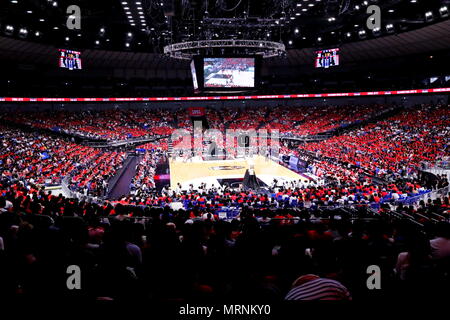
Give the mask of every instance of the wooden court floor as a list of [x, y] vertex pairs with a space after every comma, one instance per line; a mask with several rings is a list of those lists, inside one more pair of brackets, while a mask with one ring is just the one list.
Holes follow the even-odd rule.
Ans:
[[287, 180], [299, 180], [306, 181], [306, 178], [273, 161], [262, 156], [257, 155], [249, 159], [227, 160], [201, 161], [184, 162], [172, 159], [169, 161], [170, 171], [171, 187], [175, 188], [179, 182], [183, 187], [194, 181], [201, 181], [202, 179], [206, 181], [211, 181], [211, 178], [219, 179], [230, 178], [243, 178], [246, 170], [253, 164], [256, 176], [265, 181], [273, 181], [274, 178], [283, 178]]

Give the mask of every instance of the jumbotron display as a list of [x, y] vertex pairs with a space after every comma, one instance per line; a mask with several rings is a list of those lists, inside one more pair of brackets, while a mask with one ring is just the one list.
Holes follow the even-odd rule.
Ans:
[[59, 67], [64, 68], [71, 70], [81, 70], [82, 68], [81, 59], [80, 57], [81, 53], [77, 51], [63, 49], [59, 49], [60, 56], [59, 59]]
[[317, 68], [327, 68], [340, 65], [339, 64], [339, 50], [340, 49], [336, 48], [335, 49], [331, 49], [316, 51], [316, 55], [315, 66]]
[[204, 70], [204, 88], [255, 88], [255, 58], [204, 58], [204, 62], [203, 66]]

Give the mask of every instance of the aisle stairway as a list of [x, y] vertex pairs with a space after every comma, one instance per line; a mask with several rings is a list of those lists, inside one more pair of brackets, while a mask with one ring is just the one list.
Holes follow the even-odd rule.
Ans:
[[108, 199], [117, 199], [124, 195], [128, 195], [130, 190], [130, 185], [132, 180], [135, 176], [136, 172], [136, 165], [138, 161], [138, 157], [134, 156], [130, 156], [130, 160], [125, 167], [120, 170], [117, 174], [117, 180], [111, 188], [108, 194]]

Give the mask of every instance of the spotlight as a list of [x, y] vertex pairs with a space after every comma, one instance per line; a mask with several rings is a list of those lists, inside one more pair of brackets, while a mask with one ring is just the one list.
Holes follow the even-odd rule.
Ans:
[[381, 33], [381, 29], [379, 28], [374, 28], [372, 31], [373, 35], [375, 36], [379, 36]]
[[20, 28], [19, 31], [19, 36], [20, 38], [24, 38], [28, 35], [28, 31], [24, 28]]
[[294, 30], [295, 34], [298, 34], [299, 33], [299, 29], [297, 28]]
[[430, 11], [429, 11], [425, 13], [425, 20], [426, 22], [430, 22], [434, 20], [433, 13]]
[[365, 30], [360, 30], [358, 33], [358, 34], [361, 39], [365, 39], [367, 36], [367, 34]]
[[387, 33], [391, 34], [394, 33], [395, 29], [393, 24], [388, 24], [387, 23], [386, 28]]
[[449, 16], [448, 7], [446, 6], [444, 6], [440, 8], [439, 11], [440, 14], [442, 18], [448, 17]]
[[36, 31], [35, 34], [36, 37], [40, 37], [41, 33], [38, 31]]
[[5, 31], [5, 34], [10, 36], [11, 35], [12, 35], [14, 31], [14, 27], [11, 25], [6, 25], [5, 28], [4, 33]]

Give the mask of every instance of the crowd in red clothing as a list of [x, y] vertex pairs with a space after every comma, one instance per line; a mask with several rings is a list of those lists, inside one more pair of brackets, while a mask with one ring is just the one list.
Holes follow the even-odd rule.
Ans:
[[366, 120], [378, 113], [391, 108], [386, 105], [350, 105], [340, 106], [328, 105], [326, 106], [298, 106], [292, 107], [280, 106], [272, 109], [267, 119], [261, 127], [268, 130], [278, 129], [283, 135], [296, 136], [301, 136], [314, 135], [330, 131], [360, 121]]
[[34, 133], [24, 132], [19, 130], [1, 126], [0, 131], [1, 144], [0, 149], [1, 174], [3, 178], [11, 179], [39, 185], [60, 185], [63, 178], [68, 177], [70, 189], [83, 192], [87, 195], [104, 195], [106, 181], [114, 175], [125, 159], [127, 153], [121, 152], [105, 152], [101, 150], [73, 143], [57, 137]]
[[424, 161], [435, 161], [450, 155], [449, 145], [450, 133], [450, 109], [445, 105], [439, 106], [417, 106], [385, 120], [369, 124], [361, 128], [342, 135], [336, 136], [324, 141], [300, 145], [299, 149], [309, 151], [321, 156], [332, 158], [364, 169], [375, 175], [382, 177], [387, 175], [398, 174], [403, 175], [409, 173], [416, 168]]
[[24, 124], [31, 127], [41, 129], [47, 129], [55, 131], [61, 131], [68, 134], [77, 135], [85, 138], [106, 140], [113, 141], [126, 140], [143, 137], [150, 137], [156, 135], [170, 135], [174, 128], [171, 123], [173, 119], [168, 111], [162, 110], [147, 110], [115, 110], [74, 112], [62, 111], [5, 114], [4, 119], [11, 122], [19, 124]]
[[[80, 112], [62, 110], [58, 111], [19, 112], [2, 115], [4, 120], [34, 128], [65, 132], [69, 134], [92, 139], [114, 141], [156, 136], [170, 136], [175, 129], [185, 129], [192, 133], [192, 120], [187, 109], [182, 107], [173, 110], [169, 109], [118, 109], [98, 111], [88, 110]], [[281, 106], [272, 108], [266, 107], [250, 107], [206, 108], [206, 115], [209, 128], [219, 130], [224, 133], [226, 129], [240, 129], [245, 130], [256, 129], [279, 130], [283, 135], [296, 136], [312, 135], [329, 131], [357, 121], [368, 119], [376, 113], [387, 108], [387, 106], [372, 105], [368, 106]]]

